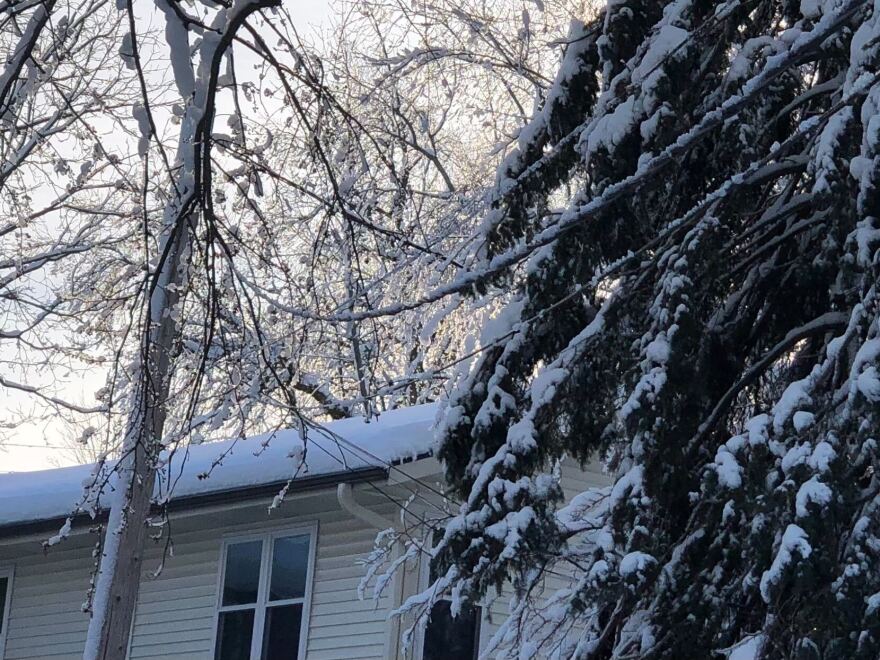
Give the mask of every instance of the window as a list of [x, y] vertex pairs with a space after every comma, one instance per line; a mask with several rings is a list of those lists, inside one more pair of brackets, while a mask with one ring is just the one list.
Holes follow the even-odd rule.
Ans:
[[[479, 656], [482, 607], [463, 604], [457, 617], [453, 617], [451, 611], [451, 603], [447, 598], [434, 603], [423, 636], [422, 660], [476, 660]], [[437, 577], [432, 566], [428, 577], [432, 583]], [[439, 531], [433, 538], [434, 545], [439, 541]]]
[[0, 658], [4, 657], [4, 650], [8, 624], [9, 613], [12, 591], [12, 579], [13, 575], [11, 569], [4, 569], [0, 568]]
[[479, 652], [481, 608], [465, 605], [457, 617], [451, 615], [451, 603], [447, 600], [441, 600], [434, 605], [424, 635], [424, 643], [422, 660], [469, 660], [478, 658]]
[[215, 660], [297, 660], [305, 657], [305, 642], [314, 548], [314, 530], [268, 534], [224, 543], [215, 648]]

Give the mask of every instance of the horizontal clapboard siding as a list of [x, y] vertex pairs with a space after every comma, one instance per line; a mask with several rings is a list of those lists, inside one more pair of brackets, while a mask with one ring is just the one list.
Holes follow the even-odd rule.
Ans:
[[[269, 517], [265, 502], [242, 504], [179, 515], [172, 520], [173, 552], [165, 560], [163, 569], [156, 578], [152, 574], [163, 559], [164, 545], [148, 547], [132, 634], [130, 660], [210, 660], [214, 637], [220, 553], [224, 537], [316, 524], [318, 532], [307, 650], [307, 660], [379, 660], [398, 657], [389, 645], [391, 628], [387, 616], [392, 605], [390, 588], [379, 600], [358, 600], [357, 589], [365, 570], [360, 563], [372, 549], [376, 531], [341, 510], [331, 490], [293, 498]], [[94, 534], [75, 535], [44, 555], [38, 540], [0, 545], [0, 566], [14, 566], [15, 571], [4, 660], [80, 660], [89, 619], [80, 609], [89, 588]], [[382, 486], [382, 495], [364, 484], [357, 489], [357, 500], [391, 521], [398, 519], [399, 511], [386, 494], [401, 502], [407, 499], [411, 485]], [[562, 484], [567, 500], [582, 491], [606, 484], [608, 479], [592, 466], [584, 470], [569, 460], [562, 466]], [[494, 601], [483, 624], [483, 641], [488, 640], [506, 616], [509, 593]], [[417, 591], [419, 570], [407, 578], [405, 593]], [[561, 586], [557, 577], [547, 590]]]
[[602, 472], [600, 465], [592, 463], [582, 468], [574, 459], [566, 458], [561, 462], [560, 471], [560, 484], [563, 490], [564, 498], [567, 503], [576, 496], [588, 490], [610, 485], [612, 481], [610, 476]]
[[[371, 599], [362, 601], [357, 598], [357, 588], [365, 570], [359, 562], [372, 548], [376, 532], [339, 509], [334, 496], [328, 494], [304, 507], [291, 502], [268, 518], [262, 506], [258, 512], [249, 509], [190, 522], [188, 528], [174, 532], [174, 556], [168, 560], [158, 577], [151, 577], [150, 572], [161, 560], [162, 548], [154, 548], [146, 554], [145, 570], [138, 602], [130, 652], [130, 660], [181, 660], [185, 658], [210, 660], [215, 632], [215, 610], [222, 538], [287, 528], [295, 528], [314, 523], [318, 526], [316, 555], [308, 637], [307, 658], [311, 660], [332, 660], [355, 657], [380, 659], [385, 656], [390, 602], [385, 597], [378, 604]], [[371, 508], [390, 518], [394, 515], [393, 504], [376, 502]]]
[[[218, 570], [223, 537], [317, 524], [318, 532], [307, 653], [308, 660], [383, 659], [387, 652], [389, 598], [358, 600], [357, 587], [366, 569], [359, 563], [372, 549], [376, 531], [339, 509], [332, 490], [299, 500], [292, 498], [270, 517], [264, 504], [187, 516], [173, 522], [173, 555], [167, 556], [159, 576], [152, 575], [163, 559], [164, 545], [153, 544], [146, 553], [130, 649], [130, 660], [210, 660], [215, 631]], [[89, 585], [94, 537], [86, 534], [72, 537], [44, 555], [38, 541], [0, 546], [0, 566], [13, 565], [15, 572], [4, 660], [80, 660], [89, 621], [82, 609]], [[357, 499], [392, 521], [396, 514], [393, 503], [359, 491]]]
[[82, 605], [87, 595], [92, 564], [90, 536], [72, 539], [44, 555], [39, 542], [35, 541], [11, 547], [0, 547], [0, 565], [15, 565], [4, 660], [42, 659], [49, 660], [79, 660], [82, 656], [82, 647], [88, 624], [88, 617], [82, 611]]

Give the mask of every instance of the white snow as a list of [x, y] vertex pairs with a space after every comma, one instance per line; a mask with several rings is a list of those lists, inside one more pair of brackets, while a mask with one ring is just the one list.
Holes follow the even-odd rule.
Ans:
[[744, 427], [748, 435], [748, 441], [751, 446], [756, 446], [766, 444], [769, 436], [768, 427], [770, 419], [767, 414], [763, 413], [755, 416], [746, 422]]
[[594, 130], [587, 139], [588, 153], [594, 153], [600, 146], [604, 146], [607, 151], [612, 152], [617, 145], [628, 135], [634, 122], [634, 109], [635, 97], [631, 96], [618, 105], [611, 114], [607, 114], [599, 119]]
[[657, 364], [662, 365], [668, 362], [671, 350], [666, 331], [661, 331], [648, 345], [645, 350], [645, 354], [646, 358]]
[[643, 483], [643, 469], [641, 465], [634, 465], [614, 483], [609, 498], [609, 506], [612, 508], [624, 500], [624, 498], [633, 498], [641, 496]]
[[792, 420], [796, 431], [800, 433], [812, 426], [815, 420], [814, 414], [806, 411], [798, 411], [793, 414]]
[[[674, 110], [670, 107], [668, 103], [664, 102], [646, 119], [640, 123], [640, 132], [642, 139], [646, 142], [653, 138], [656, 134], [660, 125], [661, 120], [667, 117], [675, 116]], [[641, 155], [647, 157], [647, 153]]]
[[829, 471], [831, 462], [836, 458], [836, 453], [832, 446], [827, 441], [822, 441], [816, 445], [808, 461], [808, 465], [815, 470], [821, 473]]
[[601, 526], [602, 517], [607, 513], [607, 503], [610, 487], [604, 488], [593, 488], [573, 496], [568, 503], [557, 511], [556, 517], [561, 527], [571, 532], [596, 529]]
[[801, 443], [789, 449], [782, 458], [780, 466], [786, 476], [797, 466], [808, 462], [812, 452], [808, 443]]
[[808, 391], [808, 378], [790, 383], [776, 404], [773, 409], [773, 429], [778, 435], [783, 432], [785, 422], [789, 420], [796, 410], [803, 406], [807, 406], [813, 403]]
[[726, 445], [720, 446], [716, 454], [714, 465], [718, 478], [719, 484], [723, 487], [729, 489], [738, 489], [742, 484], [742, 469], [730, 447]]
[[875, 366], [870, 366], [857, 377], [857, 386], [862, 395], [872, 403], [880, 402], [880, 376]]
[[[584, 24], [577, 20], [572, 20], [568, 37], [568, 44], [553, 82], [548, 89], [543, 107], [534, 116], [531, 121], [520, 130], [517, 141], [517, 146], [507, 155], [499, 168], [496, 183], [497, 194], [503, 195], [509, 192], [516, 183], [516, 178], [521, 175], [527, 164], [524, 157], [531, 147], [545, 139], [553, 113], [566, 103], [573, 78], [583, 70], [584, 62], [583, 53], [595, 43], [587, 34]], [[483, 222], [482, 231], [487, 232], [500, 220], [501, 215], [490, 212]]]
[[801, 0], [800, 6], [800, 10], [803, 16], [809, 18], [814, 18], [819, 16], [821, 12], [820, 5], [820, 0]]
[[809, 516], [808, 504], [812, 502], [824, 506], [831, 502], [833, 494], [830, 488], [825, 484], [819, 481], [818, 477], [814, 476], [812, 478], [801, 485], [796, 496], [796, 513], [798, 518], [803, 518]]
[[779, 41], [769, 36], [764, 35], [746, 40], [731, 62], [727, 75], [728, 82], [732, 83], [741, 81], [746, 79], [752, 69], [754, 61], [763, 56], [778, 52], [780, 48]]
[[636, 551], [629, 553], [622, 558], [619, 565], [619, 572], [621, 576], [626, 577], [638, 573], [642, 573], [650, 566], [656, 563], [656, 559], [652, 556], [643, 552]]
[[650, 42], [650, 46], [637, 67], [633, 70], [631, 78], [634, 84], [639, 84], [644, 80], [675, 51], [688, 39], [689, 33], [681, 28], [669, 24], [661, 26]]
[[728, 500], [725, 504], [722, 511], [722, 523], [726, 523], [729, 519], [733, 518], [736, 514], [735, 504], [734, 504], [733, 500]]
[[832, 184], [829, 180], [829, 174], [837, 172], [837, 165], [834, 154], [839, 152], [839, 144], [841, 137], [847, 129], [853, 118], [852, 107], [846, 106], [834, 114], [829, 120], [821, 132], [814, 149], [814, 170], [816, 178], [813, 188], [813, 193], [830, 193]]
[[745, 638], [733, 646], [728, 656], [728, 660], [756, 660], [759, 656], [764, 637], [759, 634]]
[[607, 561], [599, 559], [590, 566], [587, 577], [588, 581], [595, 583], [606, 580], [609, 572], [609, 567]]
[[[322, 427], [352, 444], [338, 443], [326, 433], [314, 430], [307, 433], [305, 466], [308, 472], [301, 472], [300, 476], [330, 474], [352, 469], [383, 465], [396, 460], [415, 457], [433, 449], [433, 425], [437, 408], [433, 403], [385, 412], [367, 424], [362, 417], [329, 422]], [[190, 447], [184, 463], [182, 451], [172, 457], [163, 471], [164, 475], [178, 478], [171, 499], [285, 481], [295, 475], [298, 454], [303, 445], [299, 433], [293, 429], [235, 441], [220, 441]], [[93, 464], [44, 471], [0, 474], [0, 526], [65, 517], [72, 513], [82, 498], [84, 483], [92, 483]], [[205, 478], [200, 478], [222, 456], [221, 463]], [[166, 492], [156, 493], [164, 499]]]
[[521, 542], [530, 525], [534, 522], [536, 516], [534, 510], [531, 506], [526, 506], [519, 510], [508, 512], [504, 519], [486, 527], [484, 532], [490, 537], [504, 542], [505, 547], [498, 557], [503, 560], [511, 560], [521, 552], [520, 547]]
[[181, 98], [188, 99], [194, 94], [196, 86], [195, 79], [192, 68], [189, 35], [187, 29], [174, 13], [168, 0], [156, 0], [156, 7], [165, 14], [166, 18], [165, 36], [171, 51], [171, 62], [175, 81]]
[[760, 582], [760, 590], [763, 600], [769, 604], [771, 599], [770, 589], [776, 584], [782, 580], [782, 573], [786, 567], [795, 561], [795, 554], [804, 559], [808, 558], [812, 551], [806, 532], [796, 524], [789, 524], [784, 533], [778, 550], [770, 568], [763, 573]]
[[149, 143], [152, 133], [149, 117], [146, 109], [143, 105], [138, 103], [132, 106], [132, 116], [137, 121], [140, 133], [138, 148], [138, 153], [141, 158], [146, 158], [149, 147]]

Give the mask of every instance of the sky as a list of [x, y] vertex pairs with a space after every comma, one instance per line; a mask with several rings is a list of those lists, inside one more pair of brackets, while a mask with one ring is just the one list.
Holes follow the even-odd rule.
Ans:
[[[61, 420], [49, 418], [22, 425], [10, 430], [4, 429], [0, 441], [0, 472], [39, 470], [73, 464], [77, 462], [69, 448], [70, 440], [65, 437]], [[302, 31], [325, 25], [331, 15], [332, 0], [284, 0], [286, 6]], [[66, 399], [76, 401], [94, 401], [92, 394], [104, 384], [103, 375], [98, 373], [70, 373], [64, 383], [55, 383], [55, 390]], [[27, 396], [19, 392], [0, 389], [0, 421], [29, 412], [33, 407]], [[40, 373], [29, 374], [35, 384], [40, 381]]]

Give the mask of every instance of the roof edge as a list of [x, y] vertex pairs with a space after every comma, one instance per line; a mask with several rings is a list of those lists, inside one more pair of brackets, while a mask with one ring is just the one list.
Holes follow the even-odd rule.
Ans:
[[[334, 472], [303, 477], [290, 480], [281, 480], [268, 483], [230, 488], [172, 498], [168, 504], [168, 511], [193, 510], [226, 503], [274, 497], [283, 488], [290, 483], [289, 494], [318, 490], [322, 488], [334, 486], [341, 482], [357, 483], [361, 482], [388, 479], [388, 469], [380, 466], [366, 466]], [[43, 534], [52, 535], [67, 521], [67, 516], [54, 517], [0, 525], [0, 542], [20, 537]], [[108, 511], [105, 507], [94, 518], [83, 512], [73, 517], [73, 527], [81, 527], [107, 521]], [[153, 511], [159, 512], [162, 508], [154, 502]]]

